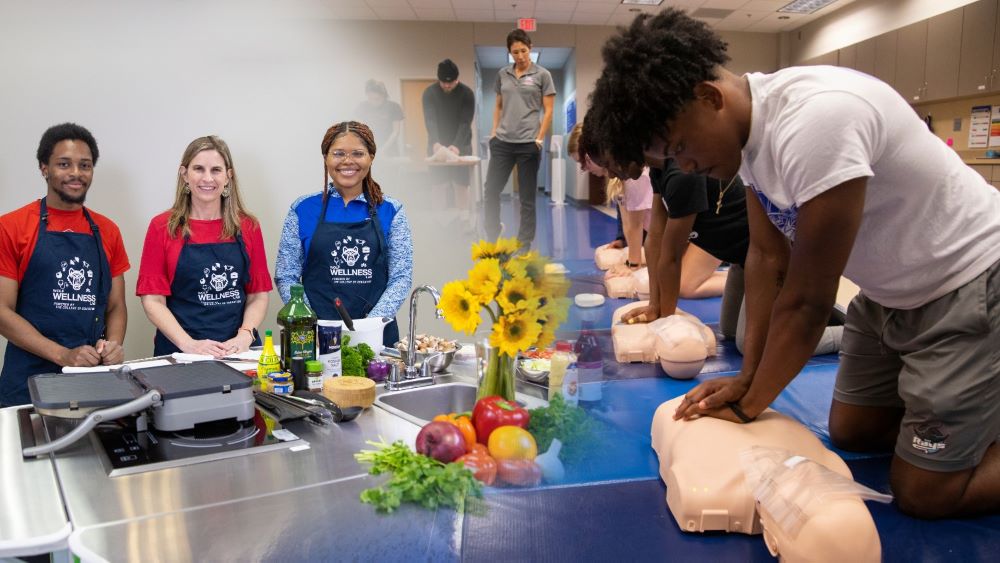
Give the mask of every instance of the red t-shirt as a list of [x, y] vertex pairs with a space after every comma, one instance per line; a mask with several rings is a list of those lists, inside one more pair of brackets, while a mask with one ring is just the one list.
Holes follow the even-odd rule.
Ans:
[[[22, 281], [37, 242], [40, 217], [40, 201], [35, 201], [0, 217], [0, 275], [16, 280], [19, 285]], [[130, 265], [119, 228], [110, 219], [88, 208], [90, 216], [99, 228], [103, 245], [109, 262], [112, 278], [121, 275], [129, 269]], [[91, 235], [92, 231], [81, 209], [70, 211], [56, 209], [48, 206], [48, 231], [81, 233]]]
[[[185, 241], [182, 233], [172, 239], [168, 234], [167, 225], [170, 215], [169, 210], [152, 219], [148, 228], [143, 248], [136, 290], [136, 295], [171, 295], [171, 288], [178, 260]], [[241, 234], [250, 260], [249, 269], [249, 279], [245, 287], [247, 293], [267, 292], [272, 289], [272, 281], [269, 271], [262, 234], [259, 225], [254, 223], [250, 218], [244, 217], [241, 222]], [[187, 220], [191, 230], [190, 242], [198, 244], [233, 241], [233, 238], [220, 240], [223, 224], [222, 218], [214, 220]]]

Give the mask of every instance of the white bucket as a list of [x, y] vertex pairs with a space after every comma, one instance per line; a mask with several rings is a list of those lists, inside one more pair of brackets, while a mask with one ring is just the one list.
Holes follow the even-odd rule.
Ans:
[[342, 335], [350, 335], [350, 345], [353, 346], [363, 342], [368, 344], [372, 349], [377, 357], [383, 349], [383, 333], [384, 327], [392, 321], [392, 319], [381, 317], [354, 319], [353, 323], [356, 330], [352, 331], [348, 330], [343, 321], [339, 320], [321, 321], [342, 327]]

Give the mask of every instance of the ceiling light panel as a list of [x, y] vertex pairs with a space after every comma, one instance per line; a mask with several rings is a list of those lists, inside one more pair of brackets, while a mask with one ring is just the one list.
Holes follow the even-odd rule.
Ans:
[[784, 6], [777, 11], [787, 13], [811, 14], [835, 2], [837, 0], [796, 0]]

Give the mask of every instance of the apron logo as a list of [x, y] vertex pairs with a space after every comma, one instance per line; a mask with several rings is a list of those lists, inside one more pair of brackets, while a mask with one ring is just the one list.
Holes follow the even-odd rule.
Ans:
[[202, 290], [198, 292], [198, 300], [206, 305], [224, 305], [242, 302], [239, 287], [239, 274], [232, 265], [224, 265], [217, 262], [211, 266], [203, 268], [203, 276], [199, 281]]
[[94, 274], [88, 261], [75, 257], [70, 260], [60, 262], [60, 270], [55, 275], [57, 287], [52, 289], [52, 297], [55, 309], [70, 310], [83, 310], [90, 311], [94, 310], [96, 303], [96, 296], [92, 291], [94, 280]]
[[354, 278], [371, 278], [372, 270], [369, 266], [369, 261], [371, 254], [371, 249], [366, 240], [349, 235], [335, 243], [330, 253], [332, 264], [330, 268], [330, 274], [337, 283], [365, 283]]

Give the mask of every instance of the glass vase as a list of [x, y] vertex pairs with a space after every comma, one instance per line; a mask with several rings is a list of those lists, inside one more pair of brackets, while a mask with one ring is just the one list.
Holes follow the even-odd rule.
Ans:
[[490, 346], [487, 339], [476, 343], [477, 359], [477, 369], [479, 380], [477, 395], [477, 400], [489, 396], [500, 396], [513, 403], [515, 399], [515, 358], [500, 352], [499, 348]]

